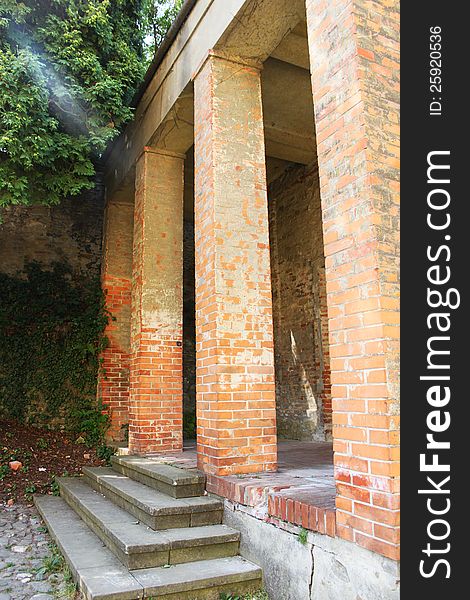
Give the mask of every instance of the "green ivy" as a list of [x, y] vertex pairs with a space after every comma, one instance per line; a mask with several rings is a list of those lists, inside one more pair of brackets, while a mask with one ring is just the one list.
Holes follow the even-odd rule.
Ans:
[[101, 354], [107, 343], [104, 331], [108, 318], [99, 280], [77, 280], [67, 265], [55, 264], [51, 270], [44, 270], [36, 263], [30, 263], [22, 274], [16, 277], [0, 274], [0, 416], [50, 428], [60, 426], [75, 434], [83, 436], [86, 442], [95, 446], [101, 444], [108, 424], [108, 417], [104, 408], [96, 399], [96, 386]]

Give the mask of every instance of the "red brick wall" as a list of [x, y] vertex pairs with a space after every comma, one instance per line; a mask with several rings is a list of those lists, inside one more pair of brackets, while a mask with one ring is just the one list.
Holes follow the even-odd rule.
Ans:
[[132, 292], [130, 401], [129, 405], [129, 447], [131, 452], [138, 453], [182, 450], [182, 316], [183, 242], [183, 177], [184, 157], [161, 151], [146, 149], [137, 163], [136, 174]]
[[199, 467], [210, 473], [220, 475], [274, 470], [276, 466], [276, 440], [271, 291], [265, 161], [260, 75], [258, 70], [210, 55], [195, 79], [195, 194], [197, 369], [198, 454]]
[[295, 165], [270, 184], [268, 192], [270, 228], [274, 339], [276, 378], [276, 403], [278, 432], [279, 436], [293, 439], [322, 440], [330, 436], [332, 419], [326, 293], [324, 270], [324, 251], [318, 173], [318, 167], [314, 164], [307, 167]]
[[104, 216], [103, 260], [102, 265], [102, 286], [106, 296], [106, 306], [112, 317], [107, 326], [105, 333], [109, 341], [109, 345], [102, 355], [102, 362], [98, 385], [98, 396], [108, 407], [111, 424], [107, 434], [110, 440], [123, 440], [125, 436], [124, 426], [128, 424], [130, 342], [130, 321], [133, 219], [133, 199], [132, 194], [127, 202], [112, 199], [108, 200]]
[[337, 486], [337, 532], [342, 537], [392, 558], [399, 558], [399, 506], [398, 301], [398, 37], [399, 27], [397, 3], [331, 0], [326, 1], [307, 0], [307, 16], [322, 202], [330, 335], [335, 459]]

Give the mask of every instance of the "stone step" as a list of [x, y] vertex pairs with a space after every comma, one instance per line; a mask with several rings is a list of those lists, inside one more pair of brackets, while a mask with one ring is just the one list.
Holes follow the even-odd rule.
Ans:
[[48, 529], [51, 536], [61, 551], [69, 567], [75, 582], [78, 583], [87, 600], [102, 600], [107, 599], [132, 600], [143, 597], [143, 586], [132, 576], [128, 570], [87, 526], [62, 498], [36, 495], [34, 501]]
[[93, 488], [103, 494], [119, 506], [153, 529], [159, 530], [184, 527], [196, 527], [206, 525], [220, 524], [222, 522], [223, 506], [221, 501], [207, 496], [177, 499], [168, 496], [111, 469], [103, 467], [84, 467], [83, 472], [86, 479]]
[[235, 596], [254, 592], [260, 589], [262, 576], [260, 568], [240, 557], [220, 558], [176, 565], [168, 567], [160, 567], [130, 571], [122, 564], [66, 503], [62, 498], [47, 496], [35, 496], [35, 503], [48, 528], [52, 537], [62, 551], [74, 578], [87, 600], [135, 600], [158, 597], [159, 600], [219, 600], [221, 593]]
[[151, 459], [134, 456], [115, 456], [111, 457], [113, 469], [133, 479], [162, 492], [174, 498], [184, 498], [202, 496], [205, 490], [205, 476], [198, 472], [180, 468], [171, 465], [159, 463]]
[[171, 529], [163, 531], [154, 531], [138, 521], [133, 516], [87, 485], [83, 478], [62, 478], [58, 480], [61, 491], [61, 495], [69, 505], [128, 569], [139, 569], [233, 556], [238, 554], [240, 533], [224, 525], [212, 525], [199, 527]]
[[176, 565], [167, 569], [163, 568], [147, 569], [131, 572], [144, 589], [144, 598], [149, 598], [161, 600], [220, 600], [221, 595], [237, 598], [260, 591], [262, 584], [262, 572], [260, 568], [239, 556], [235, 557], [225, 558]]

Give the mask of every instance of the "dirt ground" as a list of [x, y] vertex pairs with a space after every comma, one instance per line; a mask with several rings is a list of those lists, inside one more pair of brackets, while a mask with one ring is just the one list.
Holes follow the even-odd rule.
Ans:
[[[72, 475], [80, 473], [83, 466], [102, 466], [105, 462], [97, 458], [95, 450], [76, 440], [70, 439], [65, 433], [40, 429], [11, 421], [0, 420], [0, 503], [17, 502], [30, 504], [32, 493], [57, 493], [57, 484], [55, 478], [67, 474]], [[19, 461], [22, 465], [15, 471], [10, 466], [11, 461]]]

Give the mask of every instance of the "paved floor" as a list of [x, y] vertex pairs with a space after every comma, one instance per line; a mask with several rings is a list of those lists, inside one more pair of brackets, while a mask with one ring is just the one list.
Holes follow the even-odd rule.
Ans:
[[[332, 443], [328, 442], [315, 442], [291, 440], [278, 440], [278, 473], [308, 479], [320, 477], [333, 477], [333, 454]], [[185, 441], [183, 453], [177, 453], [171, 454], [180, 462], [182, 458], [188, 467], [196, 467], [196, 446], [195, 441]]]
[[278, 444], [278, 457], [279, 471], [291, 474], [293, 476], [308, 478], [325, 477], [334, 477], [333, 462], [333, 454], [332, 443], [326, 442], [305, 442], [285, 440], [281, 440]]
[[64, 577], [61, 573], [43, 573], [39, 570], [44, 566], [44, 559], [50, 555], [49, 544], [51, 540], [43, 528], [43, 524], [34, 507], [28, 507], [17, 504], [12, 507], [0, 506], [0, 600], [52, 600], [66, 597]]

